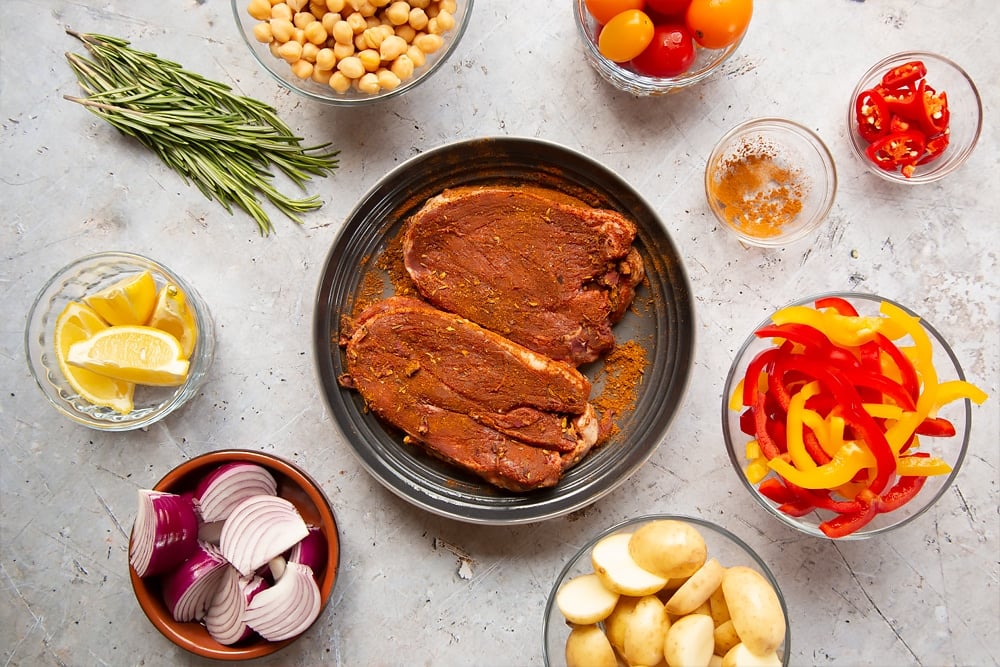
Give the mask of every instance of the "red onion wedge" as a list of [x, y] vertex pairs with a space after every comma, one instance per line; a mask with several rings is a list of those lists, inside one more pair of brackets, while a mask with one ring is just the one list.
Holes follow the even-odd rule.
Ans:
[[244, 577], [233, 567], [227, 566], [204, 618], [205, 626], [210, 635], [221, 644], [230, 646], [250, 638], [256, 633], [244, 623], [243, 617], [248, 605], [258, 593], [266, 589], [268, 585], [260, 576]]
[[278, 496], [259, 495], [244, 499], [235, 507], [223, 526], [220, 541], [222, 554], [243, 576], [248, 576], [273, 558], [282, 554], [309, 534], [308, 527], [292, 503]]
[[257, 594], [248, 606], [244, 618], [246, 624], [268, 641], [280, 641], [294, 637], [305, 631], [318, 617], [321, 606], [321, 594], [311, 569], [303, 564], [288, 562], [282, 575], [273, 586]]
[[129, 550], [129, 562], [140, 577], [144, 577], [159, 574], [177, 567], [197, 549], [198, 520], [190, 499], [171, 493], [140, 489], [138, 493], [138, 509]]
[[326, 565], [328, 558], [328, 546], [326, 538], [319, 526], [309, 526], [309, 535], [292, 547], [288, 560], [306, 565], [312, 569], [314, 573], [320, 573]]
[[239, 503], [249, 497], [259, 495], [276, 495], [277, 489], [276, 480], [267, 469], [257, 464], [245, 462], [231, 462], [218, 467], [200, 481], [193, 495], [203, 521], [210, 522], [225, 520]]
[[176, 622], [200, 621], [205, 615], [211, 603], [221, 578], [226, 573], [227, 563], [217, 547], [205, 542], [199, 542], [194, 554], [177, 568], [163, 577], [163, 596], [167, 607]]

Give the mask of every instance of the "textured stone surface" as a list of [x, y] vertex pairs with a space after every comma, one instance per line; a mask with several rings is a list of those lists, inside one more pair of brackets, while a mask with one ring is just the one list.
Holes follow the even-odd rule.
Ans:
[[[998, 382], [1000, 378], [1000, 191], [997, 187], [1000, 11], [992, 0], [957, 3], [940, 0], [761, 0], [742, 50], [711, 81], [666, 99], [635, 99], [611, 89], [585, 64], [568, 2], [480, 0], [464, 41], [444, 68], [415, 91], [379, 106], [356, 109], [325, 108], [284, 92], [249, 57], [225, 0], [124, 1], [8, 0], [0, 28], [0, 199], [3, 203], [0, 280], [5, 316], [0, 332], [3, 397], [0, 401], [0, 663], [7, 665], [203, 664], [165, 640], [139, 612], [127, 579], [126, 550], [137, 488], [151, 485], [179, 461], [213, 449], [238, 446], [272, 452], [296, 461], [322, 483], [336, 507], [343, 538], [342, 570], [330, 606], [304, 638], [261, 665], [542, 665], [541, 620], [549, 587], [565, 561], [594, 532], [629, 516], [657, 511], [689, 513], [722, 523], [759, 550], [781, 582], [791, 612], [793, 664], [982, 665], [1000, 662], [998, 567]], [[338, 227], [361, 195], [404, 159], [451, 140], [489, 135], [537, 136], [583, 151], [617, 172], [652, 202], [683, 252], [698, 308], [696, 361], [684, 407], [649, 462], [615, 492], [573, 516], [511, 528], [464, 525], [417, 510], [379, 486], [340, 439], [320, 398], [310, 345], [313, 299], [321, 268]], [[775, 307], [800, 296], [831, 290], [860, 290], [895, 298], [921, 313], [950, 340], [969, 377], [993, 396], [974, 416], [973, 445], [957, 482], [931, 511], [895, 534], [863, 542], [830, 543], [795, 534], [749, 502], [724, 453], [718, 414], [722, 384], [732, 356], [750, 329]], [[188, 407], [145, 432], [101, 435], [58, 418], [33, 385], [23, 357], [23, 318], [36, 291], [58, 267], [87, 252], [126, 249], [163, 259], [199, 288], [218, 321], [218, 354], [211, 381]], [[80, 49], [64, 28], [120, 36], [276, 106], [284, 119], [311, 143], [330, 141], [342, 150], [340, 170], [310, 187], [327, 202], [300, 227], [276, 217], [277, 234], [260, 239], [249, 217], [226, 214], [133, 143], [61, 96], [78, 92], [62, 54]], [[867, 173], [849, 151], [845, 108], [856, 78], [885, 54], [919, 47], [939, 51], [962, 63], [978, 83], [987, 114], [979, 147], [964, 168], [942, 183], [915, 187], [892, 186]], [[813, 127], [829, 144], [839, 167], [840, 189], [829, 221], [810, 240], [779, 250], [746, 249], [716, 224], [705, 205], [702, 180], [706, 156], [720, 135], [742, 119], [781, 115]]]

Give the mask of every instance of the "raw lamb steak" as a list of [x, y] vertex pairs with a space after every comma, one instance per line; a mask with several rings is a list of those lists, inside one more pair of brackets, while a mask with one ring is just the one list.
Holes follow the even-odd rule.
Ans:
[[404, 432], [406, 442], [422, 446], [428, 453], [463, 468], [504, 489], [521, 492], [556, 485], [563, 471], [580, 460], [592, 446], [607, 437], [611, 423], [601, 423], [589, 402], [590, 382], [571, 365], [544, 357], [456, 315], [438, 309], [416, 298], [390, 297], [367, 308], [341, 337], [341, 345], [346, 346], [346, 373], [339, 379], [342, 386], [358, 390], [370, 411]]
[[576, 365], [592, 362], [614, 347], [613, 325], [624, 316], [644, 275], [642, 259], [633, 246], [637, 226], [628, 218], [612, 210], [594, 208], [559, 193], [548, 194], [543, 188], [496, 187], [468, 187], [448, 190], [430, 200], [408, 220], [403, 237], [404, 264], [422, 296], [439, 308], [458, 314], [537, 352]]

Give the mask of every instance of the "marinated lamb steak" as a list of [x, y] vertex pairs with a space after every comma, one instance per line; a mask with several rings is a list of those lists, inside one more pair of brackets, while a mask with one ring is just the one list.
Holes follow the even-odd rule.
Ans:
[[405, 442], [418, 445], [432, 455], [467, 470], [501, 488], [521, 492], [556, 485], [563, 471], [581, 459], [595, 444], [607, 437], [610, 425], [600, 422], [588, 401], [591, 383], [571, 365], [545, 357], [458, 316], [438, 309], [416, 298], [393, 296], [368, 307], [342, 334], [340, 342], [346, 349], [346, 373], [339, 379], [342, 386], [358, 390], [370, 411], [405, 433]]
[[450, 189], [431, 199], [407, 221], [403, 237], [404, 266], [424, 298], [441, 309], [458, 314], [545, 356], [577, 365], [594, 361], [614, 347], [613, 325], [624, 316], [644, 275], [643, 260], [633, 245], [636, 234], [635, 222], [612, 210], [595, 208], [555, 192], [547, 197], [545, 189], [493, 186]]

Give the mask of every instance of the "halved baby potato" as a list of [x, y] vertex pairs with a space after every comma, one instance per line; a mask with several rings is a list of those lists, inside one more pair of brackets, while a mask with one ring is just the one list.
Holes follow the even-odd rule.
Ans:
[[656, 593], [667, 584], [668, 579], [648, 571], [639, 566], [629, 553], [629, 543], [632, 533], [617, 533], [603, 538], [593, 548], [591, 556], [594, 571], [606, 587], [620, 594], [640, 597]]
[[556, 605], [568, 621], [575, 624], [584, 625], [596, 624], [609, 616], [615, 608], [619, 598], [619, 594], [608, 589], [596, 574], [587, 574], [575, 577], [567, 581], [558, 591], [556, 597]]
[[567, 639], [565, 650], [566, 661], [567, 667], [617, 667], [618, 663], [615, 652], [603, 631], [597, 625], [584, 625], [574, 627]]

